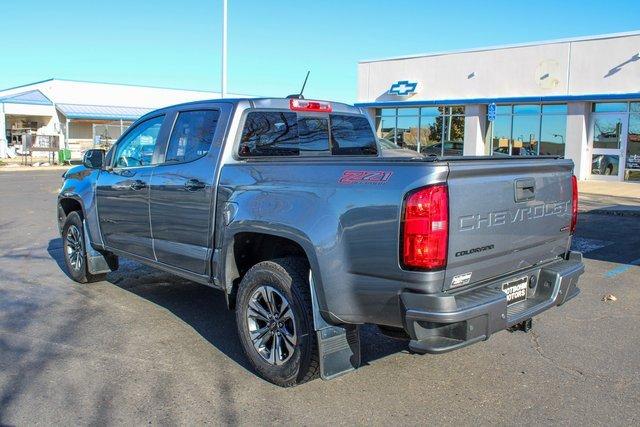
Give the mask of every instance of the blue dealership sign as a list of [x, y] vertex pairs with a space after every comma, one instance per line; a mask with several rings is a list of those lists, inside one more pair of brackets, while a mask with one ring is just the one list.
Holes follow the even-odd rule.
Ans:
[[406, 96], [415, 94], [417, 90], [418, 82], [411, 82], [407, 80], [401, 80], [403, 81], [398, 81], [392, 84], [387, 94], [393, 95], [400, 96]]

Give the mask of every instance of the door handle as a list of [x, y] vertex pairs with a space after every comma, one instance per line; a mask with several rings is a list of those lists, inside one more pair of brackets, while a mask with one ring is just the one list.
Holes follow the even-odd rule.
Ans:
[[135, 191], [143, 189], [147, 187], [146, 183], [143, 181], [139, 180], [135, 180], [129, 185], [130, 189]]
[[190, 179], [185, 182], [184, 186], [187, 191], [195, 191], [203, 189], [207, 186], [206, 185], [205, 183], [196, 179]]
[[531, 200], [535, 198], [535, 181], [533, 178], [515, 179], [515, 202], [521, 202]]

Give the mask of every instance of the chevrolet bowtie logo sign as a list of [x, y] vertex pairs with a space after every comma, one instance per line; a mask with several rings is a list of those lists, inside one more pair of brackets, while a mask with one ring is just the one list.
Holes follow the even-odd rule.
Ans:
[[407, 80], [402, 80], [404, 81], [399, 81], [392, 84], [388, 93], [389, 95], [405, 96], [414, 94], [416, 91], [418, 83], [416, 82], [410, 82]]

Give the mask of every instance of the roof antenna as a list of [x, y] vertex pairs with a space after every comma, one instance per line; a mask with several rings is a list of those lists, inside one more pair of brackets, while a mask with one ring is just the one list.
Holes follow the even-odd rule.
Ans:
[[308, 70], [301, 89], [299, 93], [300, 94], [295, 94], [287, 96], [286, 98], [289, 99], [304, 99], [303, 93], [310, 73]]

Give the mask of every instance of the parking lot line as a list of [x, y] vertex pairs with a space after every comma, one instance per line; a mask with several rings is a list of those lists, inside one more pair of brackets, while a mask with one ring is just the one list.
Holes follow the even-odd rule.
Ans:
[[610, 278], [614, 277], [627, 271], [631, 268], [631, 267], [640, 265], [640, 258], [631, 261], [627, 264], [622, 265], [610, 270], [605, 273], [605, 277]]

